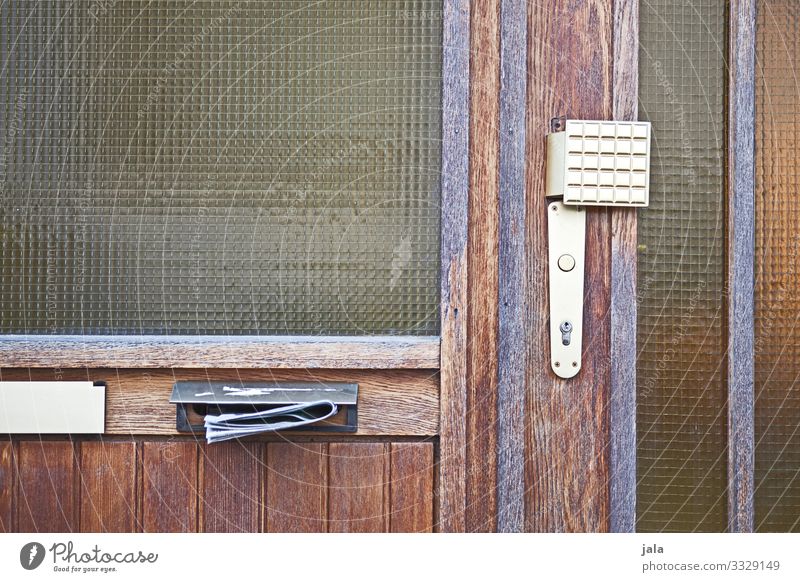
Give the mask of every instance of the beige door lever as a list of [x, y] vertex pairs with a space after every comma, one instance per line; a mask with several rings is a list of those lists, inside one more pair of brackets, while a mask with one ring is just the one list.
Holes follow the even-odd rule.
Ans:
[[646, 207], [649, 202], [650, 122], [583, 121], [554, 119], [554, 132], [547, 137], [546, 196], [551, 199], [548, 204], [548, 238], [551, 368], [561, 378], [572, 378], [580, 372], [582, 354], [586, 213], [587, 206]]

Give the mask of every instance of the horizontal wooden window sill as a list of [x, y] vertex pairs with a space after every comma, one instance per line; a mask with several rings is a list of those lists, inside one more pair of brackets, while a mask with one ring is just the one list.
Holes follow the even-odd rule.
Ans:
[[3, 367], [48, 368], [295, 368], [318, 369], [438, 369], [440, 364], [440, 340], [438, 336], [165, 336], [132, 336], [0, 335], [0, 361]]

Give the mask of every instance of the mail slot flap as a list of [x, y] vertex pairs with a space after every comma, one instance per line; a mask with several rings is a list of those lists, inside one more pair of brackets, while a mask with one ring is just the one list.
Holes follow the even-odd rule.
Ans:
[[327, 401], [343, 406], [353, 406], [357, 405], [358, 383], [324, 382], [268, 382], [182, 381], [174, 384], [170, 402], [178, 404], [200, 404], [233, 405], [240, 404], [263, 405], [297, 404]]

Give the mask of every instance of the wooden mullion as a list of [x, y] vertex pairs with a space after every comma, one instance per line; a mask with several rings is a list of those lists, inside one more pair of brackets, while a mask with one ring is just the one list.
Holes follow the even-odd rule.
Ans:
[[[613, 532], [634, 532], [636, 516], [636, 383], [637, 325], [637, 209], [611, 209], [612, 234], [611, 243], [611, 287], [610, 306], [611, 332], [610, 355], [609, 430], [610, 451], [609, 466], [609, 529]], [[619, 121], [636, 121], [638, 114], [638, 66], [639, 0], [616, 0], [614, 4], [613, 25], [613, 60], [612, 97], [613, 119]]]
[[527, 262], [526, 236], [525, 139], [527, 77], [526, 72], [527, 44], [527, 3], [523, 0], [502, 0], [500, 30], [501, 36], [499, 138], [499, 305], [497, 449], [497, 529], [501, 532], [518, 532], [524, 530], [525, 516], [524, 498], [525, 484], [524, 464], [525, 452], [526, 348], [529, 329], [523, 323], [525, 319]]
[[752, 532], [754, 525], [754, 321], [755, 185], [755, 46], [756, 0], [732, 0], [730, 4], [728, 115], [727, 211], [728, 215], [728, 355], [727, 362], [728, 400], [728, 529], [733, 532]]
[[467, 484], [467, 508], [466, 527], [468, 532], [491, 532], [497, 528], [497, 438], [498, 317], [499, 139], [500, 46], [500, 0], [487, 0], [474, 4], [471, 16], [470, 111], [470, 161], [468, 284], [468, 331]]
[[467, 333], [467, 235], [468, 229], [469, 151], [470, 0], [445, 0], [443, 16], [442, 157], [441, 201], [441, 351], [439, 495], [439, 528], [447, 533], [465, 531], [466, 497]]

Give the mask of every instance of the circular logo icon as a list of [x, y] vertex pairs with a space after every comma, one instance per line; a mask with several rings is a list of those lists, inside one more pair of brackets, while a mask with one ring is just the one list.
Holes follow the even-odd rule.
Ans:
[[20, 562], [23, 568], [27, 570], [33, 570], [42, 564], [45, 557], [45, 549], [43, 545], [37, 542], [30, 542], [23, 546], [20, 552]]

